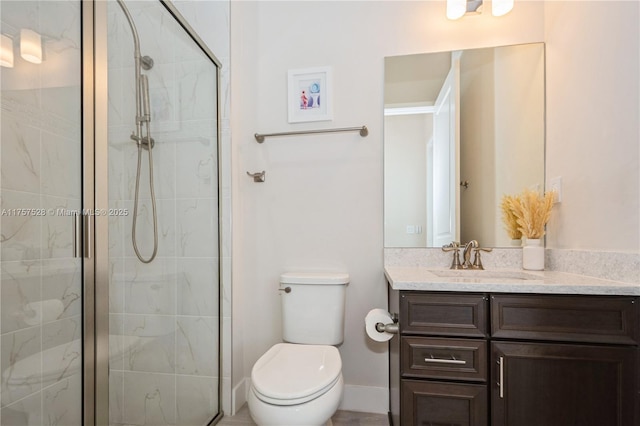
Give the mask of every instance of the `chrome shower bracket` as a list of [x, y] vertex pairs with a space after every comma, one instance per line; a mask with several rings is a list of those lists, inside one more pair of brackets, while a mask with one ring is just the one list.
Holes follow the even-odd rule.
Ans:
[[155, 145], [155, 140], [151, 137], [139, 137], [133, 133], [132, 133], [130, 137], [131, 139], [135, 141], [137, 145], [141, 145], [144, 149], [148, 150], [149, 146], [153, 149]]
[[149, 56], [145, 55], [140, 58], [140, 64], [143, 70], [150, 70], [154, 65], [154, 60]]
[[247, 171], [247, 175], [253, 178], [254, 182], [259, 183], [265, 182], [265, 173], [266, 173], [263, 169], [263, 171], [255, 173], [251, 173]]

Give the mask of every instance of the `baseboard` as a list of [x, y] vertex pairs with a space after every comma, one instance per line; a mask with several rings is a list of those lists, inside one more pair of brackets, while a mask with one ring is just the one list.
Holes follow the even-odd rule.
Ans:
[[250, 389], [250, 378], [244, 377], [232, 390], [231, 412], [230, 415], [232, 416], [236, 414], [240, 409], [247, 401], [248, 390]]
[[349, 385], [345, 385], [342, 402], [338, 409], [341, 410], [363, 412], [383, 414], [387, 414], [389, 410], [389, 392], [388, 388], [365, 386]]

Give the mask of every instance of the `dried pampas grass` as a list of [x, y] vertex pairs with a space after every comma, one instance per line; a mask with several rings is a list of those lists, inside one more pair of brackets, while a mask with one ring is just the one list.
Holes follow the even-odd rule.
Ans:
[[502, 198], [501, 205], [500, 205], [502, 212], [502, 219], [505, 225], [505, 228], [509, 236], [513, 240], [518, 240], [522, 238], [522, 233], [519, 228], [517, 218], [514, 213], [514, 204], [519, 203], [517, 196], [504, 195]]
[[[514, 196], [504, 196], [502, 204], [503, 218], [510, 236], [512, 236], [511, 229], [513, 217], [522, 236], [529, 239], [537, 239], [542, 238], [545, 234], [545, 226], [549, 219], [554, 201], [556, 192], [552, 191], [542, 194], [537, 191], [526, 189], [520, 195]], [[508, 214], [508, 222], [504, 217]], [[510, 210], [507, 214], [505, 210]]]

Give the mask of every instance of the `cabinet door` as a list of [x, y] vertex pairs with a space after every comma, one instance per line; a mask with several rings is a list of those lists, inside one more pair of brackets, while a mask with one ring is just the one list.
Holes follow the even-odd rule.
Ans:
[[488, 422], [487, 406], [488, 406], [486, 385], [446, 383], [408, 380], [402, 380], [401, 389], [401, 426], [408, 426], [426, 425], [431, 426], [486, 426]]
[[565, 426], [569, 425], [592, 426], [625, 426], [635, 424], [634, 413], [634, 395], [637, 390], [634, 372], [636, 367], [635, 348], [529, 343], [494, 343], [491, 350], [492, 420], [492, 426]]

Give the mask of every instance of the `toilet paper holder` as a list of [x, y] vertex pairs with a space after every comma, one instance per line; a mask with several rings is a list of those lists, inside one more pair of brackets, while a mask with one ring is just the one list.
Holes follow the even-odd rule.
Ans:
[[395, 312], [392, 316], [393, 323], [388, 324], [384, 324], [380, 322], [379, 322], [375, 324], [375, 328], [379, 333], [383, 333], [385, 332], [393, 334], [398, 334], [399, 331], [398, 316]]

